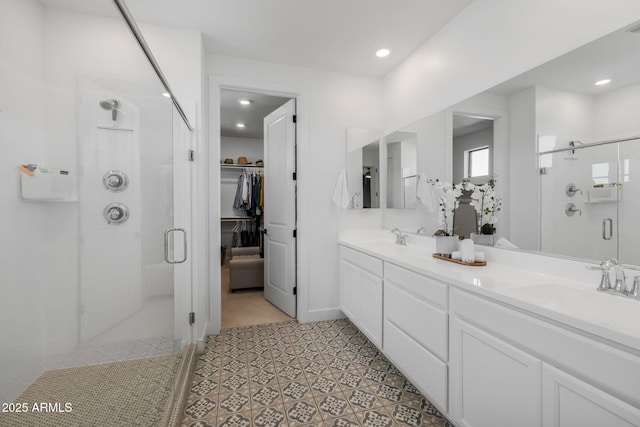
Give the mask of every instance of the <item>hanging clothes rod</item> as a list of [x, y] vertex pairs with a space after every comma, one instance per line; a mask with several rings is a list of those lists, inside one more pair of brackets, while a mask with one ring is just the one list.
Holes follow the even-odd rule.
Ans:
[[631, 141], [640, 139], [640, 135], [638, 136], [634, 136], [628, 137], [609, 140], [605, 140], [591, 143], [586, 143], [572, 147], [561, 148], [542, 152], [539, 152], [538, 155], [541, 155], [557, 153], [576, 150], [597, 146], [610, 144]]
[[255, 220], [255, 218], [251, 217], [221, 217], [221, 222], [228, 222], [245, 221], [243, 222]]

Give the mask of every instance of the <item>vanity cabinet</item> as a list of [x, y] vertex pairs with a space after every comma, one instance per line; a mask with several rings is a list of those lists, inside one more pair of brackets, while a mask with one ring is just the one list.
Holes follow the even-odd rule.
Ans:
[[379, 259], [345, 247], [341, 247], [340, 268], [340, 306], [342, 311], [378, 348], [382, 349], [382, 332], [383, 262]]
[[630, 405], [614, 396], [563, 371], [547, 364], [543, 364], [542, 377], [542, 394], [543, 426], [548, 427], [598, 426], [625, 427], [640, 426], [640, 409]]
[[448, 388], [447, 382], [448, 338], [448, 285], [389, 263], [384, 264], [384, 353], [411, 381], [424, 395], [446, 413]]
[[455, 423], [465, 426], [520, 425], [565, 427], [590, 425], [623, 426], [640, 425], [640, 357], [636, 354], [555, 325], [530, 314], [467, 292], [455, 289], [451, 291], [450, 382], [451, 415]]
[[541, 361], [533, 356], [458, 318], [453, 318], [451, 328], [451, 415], [461, 426], [476, 427], [487, 426], [540, 426], [541, 412], [540, 392], [541, 386]]

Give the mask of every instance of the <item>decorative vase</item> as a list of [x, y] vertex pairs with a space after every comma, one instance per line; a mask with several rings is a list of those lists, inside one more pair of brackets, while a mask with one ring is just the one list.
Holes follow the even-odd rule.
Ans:
[[494, 240], [495, 234], [481, 234], [471, 233], [470, 238], [471, 236], [471, 238], [475, 244], [490, 245], [494, 245]]
[[458, 236], [454, 235], [455, 236], [434, 236], [436, 241], [436, 253], [441, 255], [450, 257], [451, 253], [458, 250], [458, 246], [459, 240]]

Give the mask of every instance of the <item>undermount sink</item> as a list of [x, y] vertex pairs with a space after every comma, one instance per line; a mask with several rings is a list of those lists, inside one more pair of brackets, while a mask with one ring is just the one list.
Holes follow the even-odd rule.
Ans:
[[571, 316], [575, 316], [592, 321], [603, 326], [621, 331], [629, 331], [633, 330], [639, 333], [640, 328], [638, 320], [640, 313], [640, 302], [614, 295], [599, 292], [595, 289], [581, 289], [568, 286], [549, 284], [536, 285], [505, 289], [504, 293], [515, 298]]

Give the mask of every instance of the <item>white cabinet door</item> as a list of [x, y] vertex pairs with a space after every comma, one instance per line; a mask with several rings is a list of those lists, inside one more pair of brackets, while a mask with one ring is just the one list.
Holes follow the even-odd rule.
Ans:
[[360, 283], [360, 295], [359, 322], [358, 326], [361, 330], [378, 348], [382, 348], [382, 342], [383, 304], [382, 300], [383, 292], [383, 283], [382, 279], [366, 271], [362, 270], [360, 276], [359, 285]]
[[382, 261], [362, 253], [345, 248], [341, 248], [340, 271], [340, 307], [343, 312], [378, 348], [382, 348], [383, 285], [382, 274]]
[[355, 265], [341, 258], [340, 263], [340, 307], [343, 313], [357, 326], [357, 320], [359, 316], [359, 301], [360, 279], [361, 269]]
[[544, 363], [542, 381], [543, 426], [548, 427], [567, 427], [590, 426], [625, 427], [640, 426], [640, 409], [630, 405], [611, 395], [565, 372]]
[[541, 361], [509, 344], [455, 317], [451, 322], [450, 383], [450, 392], [451, 414], [456, 425], [474, 427], [517, 426], [541, 426]]

